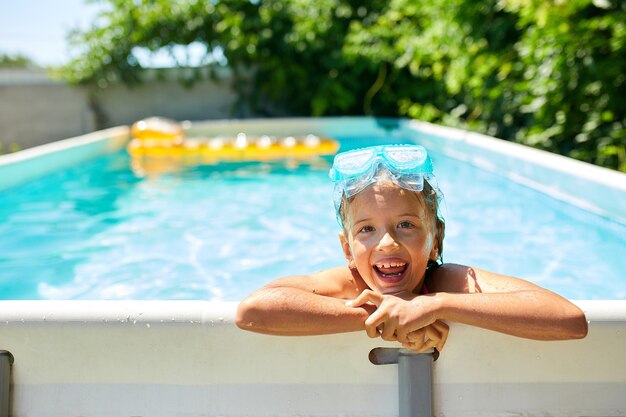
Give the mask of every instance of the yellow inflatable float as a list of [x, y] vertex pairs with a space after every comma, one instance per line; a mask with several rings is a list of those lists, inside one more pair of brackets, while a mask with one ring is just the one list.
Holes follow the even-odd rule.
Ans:
[[327, 137], [320, 137], [315, 135], [278, 137], [265, 135], [257, 136], [249, 136], [244, 133], [240, 133], [234, 137], [187, 138], [181, 125], [173, 120], [155, 117], [141, 120], [133, 124], [131, 128], [131, 134], [132, 138], [127, 147], [129, 153], [135, 159], [164, 159], [180, 161], [183, 165], [198, 164], [213, 164], [221, 162], [267, 161], [281, 159], [306, 159], [317, 156], [334, 155], [340, 146], [337, 141]]

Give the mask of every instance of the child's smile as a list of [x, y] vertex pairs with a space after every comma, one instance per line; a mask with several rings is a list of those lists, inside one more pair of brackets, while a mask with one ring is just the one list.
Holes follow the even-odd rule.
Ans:
[[436, 259], [434, 245], [432, 220], [426, 213], [424, 204], [418, 194], [401, 189], [391, 184], [376, 183], [359, 193], [350, 204], [348, 210], [347, 236], [342, 239], [345, 255], [371, 289], [381, 293], [395, 293], [405, 291], [417, 291], [421, 288], [428, 260]]
[[407, 263], [401, 260], [387, 259], [389, 260], [379, 261], [374, 265], [375, 272], [379, 275], [380, 280], [390, 283], [397, 283], [401, 281], [404, 277], [406, 273], [407, 269]]

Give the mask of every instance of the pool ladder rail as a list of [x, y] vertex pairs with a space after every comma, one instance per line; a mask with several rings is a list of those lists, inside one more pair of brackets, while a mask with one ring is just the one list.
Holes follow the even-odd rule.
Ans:
[[438, 358], [439, 353], [436, 349], [429, 353], [418, 353], [411, 350], [399, 348], [385, 348], [379, 347], [370, 351], [369, 356], [370, 362], [376, 365], [398, 364], [399, 417], [432, 417], [432, 363]]
[[8, 351], [4, 350], [0, 350], [0, 417], [9, 417], [11, 377], [11, 367], [14, 362], [14, 356]]

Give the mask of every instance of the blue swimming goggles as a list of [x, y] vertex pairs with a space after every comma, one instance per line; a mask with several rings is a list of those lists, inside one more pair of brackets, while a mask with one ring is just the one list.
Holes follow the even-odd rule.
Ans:
[[350, 198], [378, 180], [383, 175], [403, 189], [418, 192], [423, 190], [425, 179], [430, 180], [433, 176], [433, 169], [431, 161], [425, 148], [419, 145], [383, 145], [357, 149], [340, 153], [335, 156], [329, 175], [335, 186], [334, 198], [335, 208], [338, 212], [343, 196]]

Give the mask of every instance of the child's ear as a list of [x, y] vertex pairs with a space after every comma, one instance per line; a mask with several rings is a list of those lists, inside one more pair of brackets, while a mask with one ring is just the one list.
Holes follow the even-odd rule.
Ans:
[[340, 232], [339, 233], [339, 238], [344, 254], [345, 259], [348, 261], [348, 267], [350, 268], [354, 268], [354, 262], [351, 251], [349, 243], [343, 231], [342, 231]]

